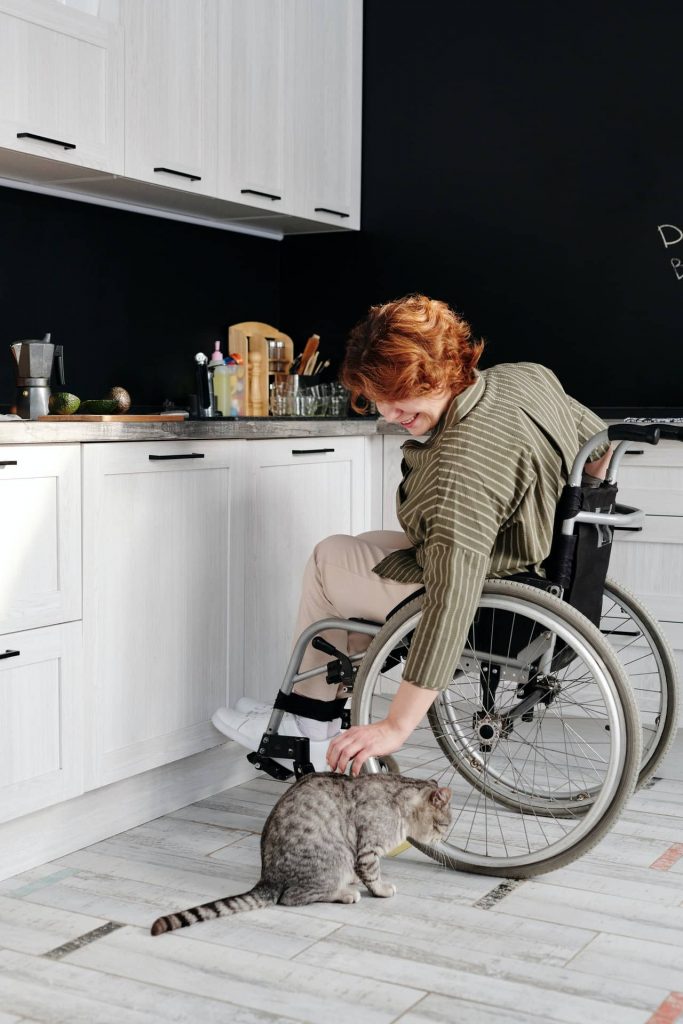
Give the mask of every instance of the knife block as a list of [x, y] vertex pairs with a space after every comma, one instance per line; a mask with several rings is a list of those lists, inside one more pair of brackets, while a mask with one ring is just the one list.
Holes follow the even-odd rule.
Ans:
[[290, 365], [293, 360], [293, 344], [291, 338], [267, 324], [253, 321], [230, 326], [228, 330], [228, 354], [238, 354], [242, 357], [246, 378], [245, 416], [269, 416], [268, 366], [268, 346], [265, 337], [274, 337], [285, 341], [285, 356]]

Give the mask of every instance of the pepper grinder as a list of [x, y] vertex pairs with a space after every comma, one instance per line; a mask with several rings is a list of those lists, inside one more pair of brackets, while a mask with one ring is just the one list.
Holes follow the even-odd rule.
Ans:
[[249, 398], [251, 415], [255, 417], [262, 417], [266, 415], [262, 398], [261, 383], [262, 354], [259, 351], [249, 352], [249, 363], [248, 367], [249, 381]]

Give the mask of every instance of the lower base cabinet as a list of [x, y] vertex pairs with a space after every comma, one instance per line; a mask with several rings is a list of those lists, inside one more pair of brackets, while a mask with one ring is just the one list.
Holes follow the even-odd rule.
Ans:
[[225, 741], [210, 722], [211, 714], [228, 699], [231, 674], [240, 672], [241, 630], [241, 601], [233, 599], [233, 581], [241, 577], [241, 543], [236, 519], [243, 444], [229, 441], [163, 442], [83, 445], [84, 611], [86, 720], [93, 724], [86, 752], [86, 789], [104, 785], [179, 759]]
[[0, 635], [0, 822], [5, 822], [75, 796], [82, 791], [82, 750], [81, 621]]

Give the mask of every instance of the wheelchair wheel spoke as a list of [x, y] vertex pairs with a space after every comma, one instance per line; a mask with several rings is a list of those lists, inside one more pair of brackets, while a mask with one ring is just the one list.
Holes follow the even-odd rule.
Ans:
[[[593, 629], [590, 642], [584, 636], [583, 618], [556, 599], [506, 581], [494, 581], [485, 588], [479, 612], [447, 689], [438, 695], [428, 714], [394, 757], [403, 774], [432, 779], [453, 789], [452, 818], [447, 837], [433, 849], [420, 846], [441, 862], [493, 873], [531, 874], [545, 869], [542, 865], [571, 859], [593, 839], [613, 803], [623, 800], [632, 783], [640, 753], [626, 742], [626, 727], [631, 738], [637, 718], [624, 673], [609, 641]], [[402, 658], [419, 623], [421, 603], [417, 598], [398, 613], [373, 640], [358, 674], [354, 708], [355, 721], [376, 721], [384, 717], [402, 677]], [[643, 669], [649, 667], [642, 650], [621, 635], [618, 645]], [[611, 601], [612, 627], [622, 633], [614, 606]]]

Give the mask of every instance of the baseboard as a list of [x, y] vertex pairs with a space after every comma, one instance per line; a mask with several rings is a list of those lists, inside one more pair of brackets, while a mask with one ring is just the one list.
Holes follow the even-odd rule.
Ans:
[[65, 855], [258, 776], [247, 760], [244, 748], [229, 740], [222, 745], [93, 791], [56, 805], [0, 825], [0, 880]]

